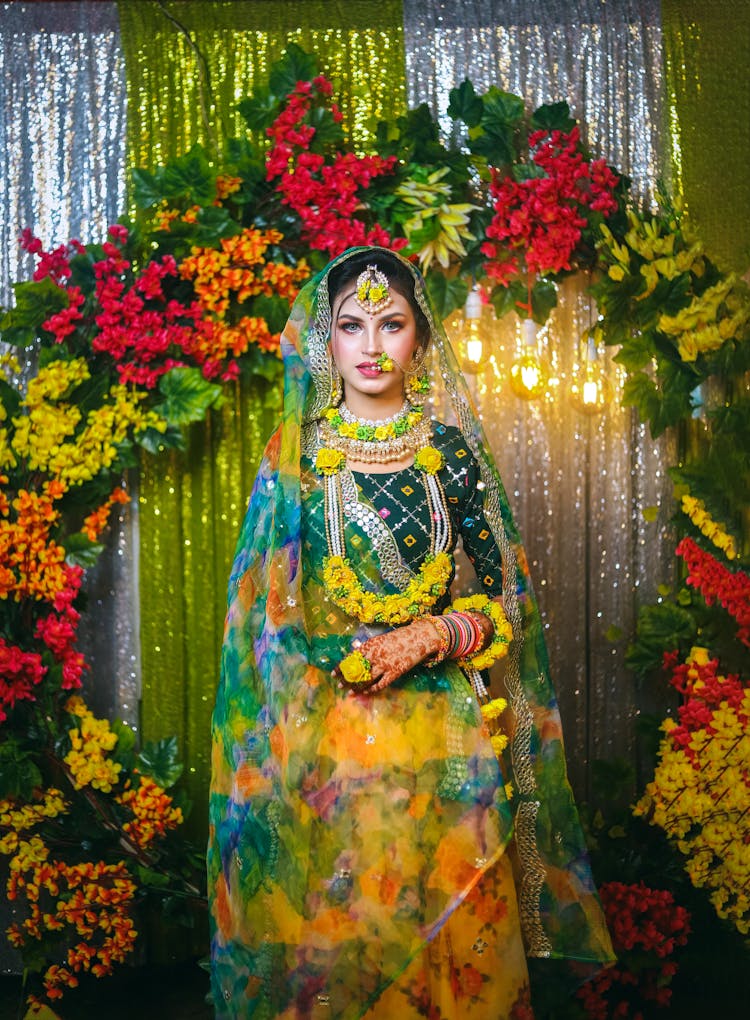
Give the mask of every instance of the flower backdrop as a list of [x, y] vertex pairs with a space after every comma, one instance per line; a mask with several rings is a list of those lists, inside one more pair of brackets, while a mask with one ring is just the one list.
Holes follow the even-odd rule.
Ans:
[[[614, 346], [629, 377], [624, 394], [655, 432], [690, 424], [700, 385], [738, 383], [705, 411], [715, 450], [746, 449], [748, 413], [738, 384], [747, 368], [748, 298], [745, 286], [716, 267], [680, 212], [665, 199], [659, 212], [638, 209], [628, 198], [627, 181], [603, 161], [590, 158], [565, 103], [546, 105], [526, 116], [521, 100], [494, 87], [479, 95], [468, 80], [451, 91], [448, 113], [466, 131], [463, 148], [446, 148], [426, 106], [377, 127], [376, 152], [362, 153], [347, 142], [330, 82], [318, 73], [314, 57], [291, 45], [262, 88], [239, 106], [251, 134], [227, 142], [221, 161], [199, 145], [158, 170], [133, 172], [136, 216], [112, 227], [102, 244], [69, 243], [48, 251], [27, 231], [21, 241], [37, 261], [33, 280], [16, 285], [14, 305], [0, 321], [3, 340], [20, 348], [39, 345], [39, 369], [24, 391], [2, 384], [0, 574], [2, 610], [0, 725], [4, 727], [0, 848], [9, 859], [8, 897], [19, 909], [7, 935], [41, 977], [46, 997], [53, 1000], [85, 970], [101, 976], [133, 950], [136, 902], [149, 897], [175, 904], [196, 896], [195, 855], [177, 833], [187, 805], [172, 789], [180, 776], [173, 740], [136, 749], [129, 729], [94, 717], [77, 694], [86, 664], [76, 646], [82, 571], [96, 560], [111, 507], [123, 499], [122, 477], [143, 449], [155, 455], [183, 443], [183, 428], [222, 401], [222, 385], [242, 375], [278, 379], [278, 336], [298, 286], [336, 251], [360, 242], [390, 245], [419, 261], [443, 317], [460, 308], [477, 282], [497, 315], [515, 311], [542, 324], [556, 301], [560, 279], [581, 268], [598, 271], [594, 288], [600, 311], [595, 337]], [[657, 771], [636, 810], [673, 837], [693, 884], [710, 887], [715, 908], [742, 928], [747, 910], [747, 785], [727, 783], [736, 773], [708, 766], [746, 748], [747, 711], [735, 643], [746, 644], [750, 606], [740, 520], [747, 506], [748, 470], [742, 460], [705, 467], [695, 455], [674, 471], [687, 534], [678, 550], [690, 568], [685, 585], [645, 610], [630, 659], [643, 674], [678, 656], [691, 668], [709, 654], [691, 643], [711, 638], [734, 673], [678, 687], [687, 699], [677, 727], [668, 722]], [[613, 981], [579, 1004], [591, 1015], [606, 1016]], [[691, 807], [695, 772], [703, 783], [701, 812]], [[68, 838], [91, 807], [85, 842]], [[673, 930], [687, 934], [687, 919], [677, 911]], [[67, 924], [82, 940], [68, 950]], [[713, 857], [724, 859], [724, 870], [706, 867]]]

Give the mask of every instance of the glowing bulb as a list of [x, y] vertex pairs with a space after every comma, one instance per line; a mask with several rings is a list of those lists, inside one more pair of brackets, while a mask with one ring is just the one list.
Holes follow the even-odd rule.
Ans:
[[540, 399], [546, 392], [550, 371], [548, 363], [539, 354], [537, 349], [536, 328], [532, 320], [528, 319], [523, 322], [522, 327], [524, 342], [522, 352], [513, 363], [510, 370], [510, 385], [516, 396], [526, 400]]
[[458, 337], [458, 348], [462, 370], [466, 373], [475, 374], [483, 368], [490, 354], [489, 345], [482, 324], [482, 316], [483, 308], [479, 289], [474, 289], [469, 292], [464, 308], [463, 321]]
[[574, 407], [583, 414], [594, 415], [603, 412], [612, 399], [613, 395], [612, 387], [606, 376], [599, 359], [595, 341], [593, 337], [589, 336], [583, 363], [575, 373], [571, 384], [570, 395], [571, 401]]

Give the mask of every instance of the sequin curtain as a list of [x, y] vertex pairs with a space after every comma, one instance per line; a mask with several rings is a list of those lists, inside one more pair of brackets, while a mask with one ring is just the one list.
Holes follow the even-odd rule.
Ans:
[[[571, 778], [580, 796], [589, 794], [590, 761], [615, 756], [634, 760], [636, 719], [644, 700], [623, 664], [625, 640], [610, 641], [613, 626], [630, 635], [640, 602], [655, 596], [655, 585], [671, 576], [670, 544], [664, 538], [670, 488], [662, 466], [673, 459], [669, 440], [654, 441], [615, 400], [602, 418], [587, 418], [574, 411], [566, 392], [580, 362], [580, 336], [597, 314], [581, 283], [569, 282], [560, 294], [560, 305], [539, 337], [540, 350], [550, 359], [559, 384], [551, 401], [525, 404], [511, 393], [506, 375], [519, 346], [518, 323], [512, 315], [493, 327], [493, 363], [474, 381], [475, 394], [526, 543], [540, 602], [565, 727]], [[411, 1], [404, 4], [409, 104], [427, 100], [448, 134], [453, 124], [445, 115], [449, 90], [468, 76], [479, 91], [493, 85], [522, 96], [530, 110], [544, 102], [567, 100], [597, 156], [602, 155], [632, 178], [636, 192], [647, 198], [665, 167], [661, 146], [663, 101], [662, 44], [658, 3], [653, 0], [573, 0], [487, 0], [459, 5], [446, 0]], [[661, 507], [654, 523], [646, 523], [642, 512], [649, 507]], [[619, 391], [616, 368], [607, 358], [610, 377]]]
[[665, 73], [669, 108], [669, 136], [676, 189], [683, 194], [688, 211], [698, 225], [709, 248], [739, 272], [747, 270], [750, 259], [750, 106], [750, 0], [707, 4], [694, 0], [664, 0]]
[[[19, 3], [0, 3], [0, 305], [11, 304], [11, 282], [30, 277], [33, 266], [16, 241], [26, 225], [50, 247], [76, 236], [86, 242], [101, 238], [109, 222], [114, 222], [124, 206], [124, 140], [125, 134], [124, 69], [115, 3]], [[88, 572], [85, 585], [91, 611], [82, 618], [80, 629], [81, 645], [92, 668], [85, 681], [87, 701], [96, 712], [138, 725], [139, 665], [136, 564], [132, 553], [137, 544], [137, 504], [135, 500], [113, 519], [106, 550], [95, 569]], [[33, 355], [24, 363], [21, 382], [34, 368]]]
[[[266, 79], [270, 64], [291, 40], [319, 56], [321, 67], [334, 81], [348, 130], [356, 140], [365, 141], [375, 120], [397, 116], [405, 107], [404, 67], [400, 3], [379, 3], [375, 19], [371, 3], [277, 3], [247, 2], [121, 3], [121, 32], [127, 67], [129, 164], [151, 167], [187, 150], [196, 140], [208, 145], [242, 131], [235, 104]], [[218, 658], [229, 566], [257, 461], [279, 415], [279, 392], [259, 382], [231, 395], [222, 411], [191, 431], [187, 454], [143, 461], [141, 474], [140, 529], [141, 650], [143, 659], [142, 727], [147, 739], [177, 734], [190, 771], [189, 786], [198, 806], [205, 800], [210, 756], [210, 719], [218, 673]], [[194, 828], [202, 833], [204, 812], [197, 806]]]

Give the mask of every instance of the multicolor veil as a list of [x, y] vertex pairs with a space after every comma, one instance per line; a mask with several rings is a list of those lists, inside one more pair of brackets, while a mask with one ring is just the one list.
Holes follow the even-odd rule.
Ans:
[[[335, 373], [329, 347], [331, 316], [327, 277], [334, 265], [371, 249], [349, 249], [301, 289], [282, 337], [284, 368], [283, 419], [268, 445], [251, 496], [230, 579], [221, 679], [213, 722], [213, 764], [208, 865], [215, 1000], [219, 1016], [281, 1016], [288, 1005], [327, 990], [333, 1016], [360, 1017], [434, 935], [478, 879], [455, 874], [449, 883], [434, 878], [429, 856], [444, 857], [450, 832], [466, 834], [478, 820], [446, 795], [440, 806], [441, 826], [427, 815], [400, 832], [401, 853], [415, 860], [400, 870], [390, 911], [366, 917], [351, 907], [353, 859], [364, 826], [376, 842], [382, 823], [378, 793], [392, 778], [373, 750], [383, 720], [374, 707], [364, 752], [347, 750], [360, 721], [344, 717], [329, 671], [350, 650], [352, 638], [374, 632], [352, 621], [328, 601], [320, 574], [325, 535], [305, 532], [321, 498], [320, 479], [309, 469], [317, 448], [317, 420], [330, 401]], [[430, 323], [432, 373], [438, 407], [448, 410], [480, 468], [485, 515], [503, 559], [503, 603], [515, 635], [500, 675], [493, 678], [511, 705], [510, 739], [501, 774], [482, 729], [478, 707], [465, 705], [466, 684], [455, 664], [423, 673], [397, 690], [389, 704], [388, 726], [417, 745], [437, 719], [462, 742], [462, 758], [425, 766], [435, 787], [454, 766], [470, 777], [474, 802], [483, 804], [481, 866], [488, 868], [508, 849], [512, 850], [523, 939], [528, 956], [603, 963], [613, 956], [590, 872], [583, 838], [567, 777], [560, 723], [539, 616], [522, 547], [497, 470], [452, 349], [428, 302], [419, 270], [404, 260], [414, 279], [415, 297]], [[357, 550], [364, 574], [379, 580], [377, 556], [366, 544]], [[348, 755], [355, 761], [346, 779], [319, 764]], [[401, 826], [421, 794], [413, 792], [409, 806], [392, 824]], [[417, 874], [433, 875], [420, 894]], [[346, 980], [353, 966], [357, 982]]]

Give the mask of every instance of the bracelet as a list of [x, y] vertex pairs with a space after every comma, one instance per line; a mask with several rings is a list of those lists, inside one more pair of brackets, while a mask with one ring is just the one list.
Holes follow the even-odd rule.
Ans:
[[450, 653], [453, 642], [452, 632], [445, 618], [441, 616], [430, 616], [425, 617], [434, 627], [438, 635], [440, 642], [438, 650], [434, 656], [425, 662], [425, 665], [430, 667], [438, 664], [446, 659]]
[[485, 649], [480, 648], [485, 637], [477, 621], [472, 622], [479, 636], [475, 646], [459, 658], [459, 664], [472, 667], [479, 670], [487, 668], [496, 660], [507, 655], [508, 646], [513, 637], [512, 628], [501, 606], [486, 595], [475, 595], [455, 600], [451, 607], [449, 618], [453, 616], [462, 616], [465, 620], [472, 609], [482, 612], [492, 620], [494, 627], [493, 639]]

